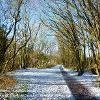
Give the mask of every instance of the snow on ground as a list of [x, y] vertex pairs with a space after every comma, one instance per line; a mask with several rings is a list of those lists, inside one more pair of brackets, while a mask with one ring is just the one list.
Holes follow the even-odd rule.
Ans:
[[[20, 95], [20, 96], [24, 98], [24, 100], [74, 100], [74, 98], [72, 94], [71, 93], [71, 92], [66, 84], [66, 83], [63, 77], [59, 67], [62, 67], [59, 65], [48, 69], [40, 69], [32, 68], [16, 70], [15, 72], [11, 72], [11, 74], [9, 71], [8, 75], [10, 75], [16, 78], [18, 82], [17, 83], [14, 89], [13, 88], [13, 92], [19, 95], [20, 92]], [[21, 96], [21, 94], [24, 90], [24, 92], [28, 92], [28, 95], [22, 94]]]
[[88, 88], [88, 89], [92, 95], [96, 97], [98, 100], [100, 100], [100, 77], [91, 73], [92, 72], [86, 72], [81, 76], [76, 76], [79, 74], [71, 69], [67, 69], [62, 66], [62, 69], [67, 72], [70, 76], [72, 76], [78, 81], [82, 84], [87, 88]]

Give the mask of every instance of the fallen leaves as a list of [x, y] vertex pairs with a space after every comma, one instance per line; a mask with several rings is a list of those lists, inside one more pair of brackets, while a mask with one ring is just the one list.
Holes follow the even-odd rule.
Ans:
[[13, 78], [13, 77], [5, 75], [1, 76], [0, 77], [0, 89], [6, 90], [12, 88], [14, 85], [15, 87], [16, 81], [17, 80]]

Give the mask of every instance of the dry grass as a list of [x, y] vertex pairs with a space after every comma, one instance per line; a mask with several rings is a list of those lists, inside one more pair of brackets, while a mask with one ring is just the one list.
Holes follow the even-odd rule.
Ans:
[[15, 87], [16, 81], [17, 80], [13, 78], [13, 77], [5, 75], [1, 76], [0, 77], [0, 89], [6, 90], [12, 88], [14, 85]]

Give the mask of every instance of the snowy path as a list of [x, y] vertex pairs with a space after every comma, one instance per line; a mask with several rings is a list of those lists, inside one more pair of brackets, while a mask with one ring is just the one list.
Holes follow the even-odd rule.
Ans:
[[14, 93], [18, 96], [19, 96], [25, 100], [74, 100], [73, 95], [72, 96], [71, 92], [68, 87], [65, 80], [64, 79], [59, 67], [61, 66], [58, 66], [60, 65], [56, 66], [50, 69], [33, 69], [35, 68], [17, 70], [16, 71], [8, 74], [14, 76], [17, 80], [18, 81], [13, 91], [13, 93]]
[[[70, 69], [65, 69], [62, 65], [58, 65], [48, 69], [38, 69], [34, 68], [22, 69], [17, 70], [13, 72], [9, 72], [8, 75], [13, 76], [15, 79], [16, 77], [17, 82], [16, 86], [10, 91], [6, 91], [5, 93], [2, 91], [0, 91], [0, 100], [7, 100], [9, 99], [1, 99], [3, 96], [8, 97], [8, 94], [12, 99], [9, 100], [14, 100], [16, 99], [14, 98], [18, 98], [15, 100], [96, 100], [100, 100], [100, 88], [95, 86], [95, 83], [100, 82], [100, 77], [96, 77], [98, 76], [92, 74], [88, 72], [81, 76], [77, 76], [77, 72], [74, 71]], [[23, 99], [20, 99], [21, 98]]]
[[61, 71], [63, 76], [64, 76], [64, 80], [65, 79], [67, 84], [75, 98], [75, 100], [100, 100], [100, 77], [99, 77], [96, 75], [94, 75], [90, 72], [86, 72], [81, 76], [77, 76], [78, 73], [70, 69], [67, 69], [63, 67], [61, 67]]

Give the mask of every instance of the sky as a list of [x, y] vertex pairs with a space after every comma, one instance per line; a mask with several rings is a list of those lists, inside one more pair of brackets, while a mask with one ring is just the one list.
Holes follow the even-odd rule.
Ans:
[[[29, 18], [32, 25], [35, 25], [35, 27], [38, 27], [40, 22], [41, 22], [40, 19], [42, 17], [44, 17], [43, 11], [48, 11], [47, 6], [46, 8], [46, 3], [51, 0], [26, 0], [24, 1], [25, 3], [26, 9], [28, 10]], [[43, 26], [42, 28], [42, 32], [46, 32], [45, 33], [47, 36], [47, 40], [52, 43], [54, 43], [55, 47], [55, 49], [54, 46], [52, 47], [56, 50], [54, 51], [58, 50], [57, 44], [53, 31], [49, 30], [47, 27]], [[1, 10], [1, 9], [6, 10], [7, 9], [7, 5], [6, 4], [7, 0], [0, 0], [1, 3], [2, 1], [2, 5], [0, 5], [0, 12]], [[2, 19], [3, 24], [4, 23], [6, 23], [3, 17], [2, 17], [3, 15], [1, 13], [0, 17], [1, 15], [0, 19], [1, 17]], [[15, 2], [12, 2], [12, 6], [15, 7], [16, 7], [16, 6]], [[23, 7], [21, 11], [23, 13], [24, 12]], [[8, 22], [8, 27], [10, 25]]]
[[[51, 2], [50, 1], [52, 0], [24, 0], [26, 5], [26, 7], [28, 11], [30, 21], [33, 26], [34, 23], [35, 27], [38, 27], [41, 21], [40, 22], [40, 18], [47, 17], [48, 17], [48, 15], [46, 16], [47, 15], [42, 12], [44, 11], [49, 12], [49, 13], [50, 14], [52, 15], [52, 13], [50, 13], [49, 10], [47, 6], [48, 1], [50, 4]], [[48, 27], [43, 26], [42, 29], [41, 33], [42, 32], [44, 32], [47, 36], [47, 40], [52, 43], [54, 43], [54, 46], [52, 47], [54, 50], [55, 51], [59, 50], [58, 49], [58, 47], [56, 39], [54, 35], [54, 32], [47, 28]], [[0, 0], [0, 2], [4, 2], [3, 3], [2, 7], [0, 4], [0, 12], [2, 8], [4, 10], [7, 9], [7, 6], [5, 2], [8, 0]], [[88, 56], [89, 52], [88, 54], [88, 50], [86, 50], [87, 56]], [[0, 18], [4, 15], [0, 14]], [[2, 18], [3, 22], [5, 22], [4, 19], [3, 20]], [[15, 7], [14, 3], [13, 6], [14, 7]], [[23, 12], [23, 8], [21, 11]]]
[[[43, 10], [44, 11], [48, 11], [48, 8], [46, 6], [48, 5], [45, 3], [49, 2], [50, 4], [50, 0], [28, 0], [27, 5], [29, 9], [30, 13], [29, 12], [31, 21], [33, 24], [35, 21], [35, 25], [38, 26], [40, 22], [40, 18], [43, 18], [44, 16]], [[53, 44], [52, 50], [53, 48], [55, 53], [58, 49], [58, 47], [56, 39], [54, 35], [54, 32], [48, 29], [47, 27], [43, 26], [42, 27], [42, 32], [46, 32], [45, 33], [47, 36], [47, 40], [51, 43]]]
[[[44, 17], [44, 15], [43, 11], [47, 10], [49, 9], [45, 6], [47, 6], [46, 3], [51, 0], [30, 0], [28, 1], [32, 4], [28, 6], [30, 6], [30, 13], [31, 15], [30, 16], [32, 21], [36, 22], [37, 26], [39, 24], [40, 20], [40, 18]], [[54, 37], [54, 32], [50, 30], [46, 27], [44, 27], [46, 26], [42, 27], [42, 30], [47, 34], [47, 38], [50, 42], [54, 43], [55, 47], [56, 48], [52, 47], [56, 50], [58, 50], [58, 48], [55, 36]]]

